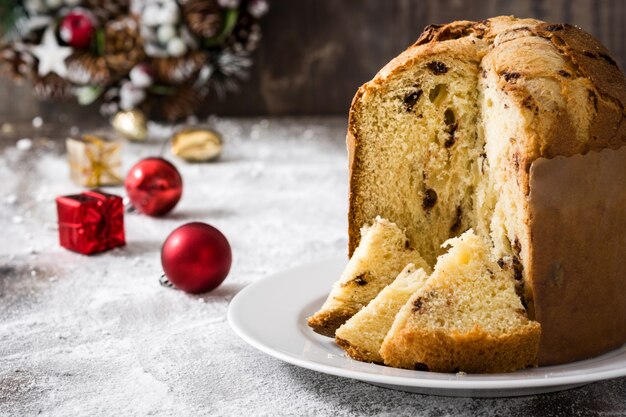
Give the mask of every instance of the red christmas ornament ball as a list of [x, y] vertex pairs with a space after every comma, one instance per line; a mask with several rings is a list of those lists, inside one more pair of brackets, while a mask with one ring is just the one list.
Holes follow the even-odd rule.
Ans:
[[216, 288], [222, 283], [229, 273], [232, 261], [232, 255], [231, 248], [227, 239], [219, 230], [207, 224], [199, 222], [192, 222], [175, 229], [166, 239], [161, 250], [161, 260], [164, 273], [173, 285], [186, 292], [196, 294], [207, 292]]
[[67, 44], [73, 47], [81, 49], [89, 47], [95, 31], [94, 21], [91, 15], [87, 10], [77, 9], [69, 12], [61, 21], [59, 28], [59, 34], [62, 40]]
[[133, 207], [142, 213], [152, 216], [160, 216], [165, 214], [172, 210], [181, 198], [183, 186], [181, 177], [174, 165], [162, 158], [156, 157], [152, 157], [141, 160], [130, 169], [125, 181], [125, 185], [128, 196]]

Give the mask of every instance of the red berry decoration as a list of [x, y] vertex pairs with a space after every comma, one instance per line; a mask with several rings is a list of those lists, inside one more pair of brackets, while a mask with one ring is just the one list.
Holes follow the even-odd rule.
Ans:
[[126, 190], [131, 203], [135, 209], [142, 213], [152, 216], [160, 216], [165, 214], [172, 210], [181, 198], [183, 186], [181, 177], [174, 165], [162, 158], [156, 157], [150, 157], [142, 160], [133, 166], [130, 170], [126, 178], [125, 183]]
[[81, 49], [87, 48], [90, 44], [95, 31], [94, 21], [91, 15], [87, 10], [77, 9], [68, 13], [62, 20], [59, 27], [59, 34], [62, 40], [67, 44], [73, 47]]
[[232, 261], [232, 255], [231, 248], [227, 239], [219, 230], [207, 224], [199, 222], [192, 222], [175, 229], [166, 239], [161, 250], [161, 258], [162, 266], [166, 276], [173, 285], [186, 292], [196, 294], [207, 292], [216, 288], [222, 283], [229, 273]]

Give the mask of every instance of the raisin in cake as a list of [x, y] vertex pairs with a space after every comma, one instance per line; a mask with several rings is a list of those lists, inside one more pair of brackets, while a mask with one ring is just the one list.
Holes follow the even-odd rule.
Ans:
[[555, 364], [586, 358], [618, 347], [626, 341], [626, 298], [621, 295], [626, 276], [622, 263], [626, 256], [626, 168], [626, 125], [624, 115], [626, 84], [623, 74], [604, 46], [579, 28], [535, 20], [498, 17], [478, 22], [460, 21], [445, 25], [429, 26], [415, 44], [384, 67], [374, 78], [359, 89], [351, 106], [347, 139], [350, 158], [349, 250], [351, 256], [361, 241], [359, 229], [381, 215], [405, 230], [410, 245], [432, 266], [443, 252], [440, 244], [470, 228], [489, 243], [492, 257], [517, 283], [517, 290], [531, 319], [540, 322], [542, 329], [538, 364]]
[[458, 238], [449, 239], [443, 246], [451, 246], [449, 252], [439, 257], [433, 273], [426, 283], [413, 294], [397, 315], [379, 350], [385, 364], [395, 367], [442, 372], [508, 372], [536, 364], [540, 333], [540, 326], [537, 322], [529, 320], [520, 299], [516, 293], [514, 280], [491, 258], [489, 247], [471, 229]]
[[393, 223], [381, 218], [375, 218], [372, 226], [362, 228], [362, 237], [358, 246], [339, 280], [334, 285], [326, 301], [320, 310], [308, 319], [308, 324], [318, 333], [333, 337], [336, 329], [366, 305], [386, 286], [392, 282], [408, 263], [412, 263], [421, 268], [428, 268], [428, 266], [418, 253], [410, 247], [404, 232]]
[[408, 264], [393, 282], [384, 288], [374, 299], [335, 331], [335, 340], [352, 358], [363, 361], [383, 364], [383, 360], [379, 353], [381, 345], [393, 323], [396, 315], [400, 309], [407, 301], [428, 279], [428, 274], [421, 268], [417, 269], [414, 264]]

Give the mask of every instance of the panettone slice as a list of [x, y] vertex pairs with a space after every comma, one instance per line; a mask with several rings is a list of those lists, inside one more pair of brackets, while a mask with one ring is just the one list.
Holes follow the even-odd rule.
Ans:
[[491, 259], [488, 245], [471, 230], [459, 237], [447, 241], [443, 246], [451, 246], [448, 253], [440, 256], [431, 276], [425, 285], [417, 291], [401, 309], [383, 343], [380, 352], [385, 364], [395, 367], [443, 372], [493, 373], [513, 371], [524, 367], [536, 365], [541, 328], [538, 322], [529, 320], [516, 292], [514, 279], [511, 273], [503, 269]]
[[318, 312], [308, 318], [308, 324], [315, 332], [334, 338], [336, 329], [344, 323], [365, 306], [386, 286], [392, 282], [408, 263], [412, 263], [421, 268], [430, 269], [418, 252], [411, 248], [404, 232], [393, 223], [377, 216], [371, 226], [363, 228], [361, 241], [338, 281], [334, 285], [326, 301]]
[[387, 286], [366, 306], [340, 327], [335, 334], [336, 341], [352, 358], [363, 361], [382, 364], [383, 360], [379, 353], [380, 348], [385, 337], [392, 325], [396, 315], [412, 294], [416, 292], [428, 280], [428, 274], [421, 268], [417, 269], [414, 264], [409, 264], [405, 268], [392, 283]]

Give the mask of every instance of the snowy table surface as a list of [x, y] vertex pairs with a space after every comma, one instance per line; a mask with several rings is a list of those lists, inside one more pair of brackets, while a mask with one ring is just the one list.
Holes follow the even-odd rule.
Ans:
[[[507, 399], [446, 398], [393, 391], [292, 366], [257, 351], [237, 337], [226, 322], [227, 306], [234, 295], [247, 285], [271, 273], [317, 259], [333, 257], [346, 252], [347, 171], [344, 118], [311, 118], [303, 119], [210, 119], [210, 123], [225, 136], [224, 155], [218, 163], [188, 164], [165, 153], [181, 171], [185, 186], [182, 200], [171, 215], [158, 219], [131, 213], [126, 215], [127, 246], [94, 256], [81, 256], [58, 247], [54, 197], [82, 191], [69, 180], [63, 140], [67, 126], [43, 126], [38, 133], [14, 131], [0, 140], [0, 415], [88, 416], [199, 415], [311, 416], [430, 415], [532, 416], [537, 415], [626, 416], [626, 378], [606, 381], [559, 393]], [[160, 247], [167, 234], [181, 224], [196, 220], [216, 225], [230, 240], [235, 260], [229, 277], [216, 291], [200, 296], [192, 296], [160, 286]], [[123, 154], [125, 170], [142, 157], [158, 154], [168, 129], [153, 127], [153, 140], [140, 144], [124, 143]], [[107, 190], [123, 196], [121, 186]], [[15, 141], [24, 134], [33, 141]]]

